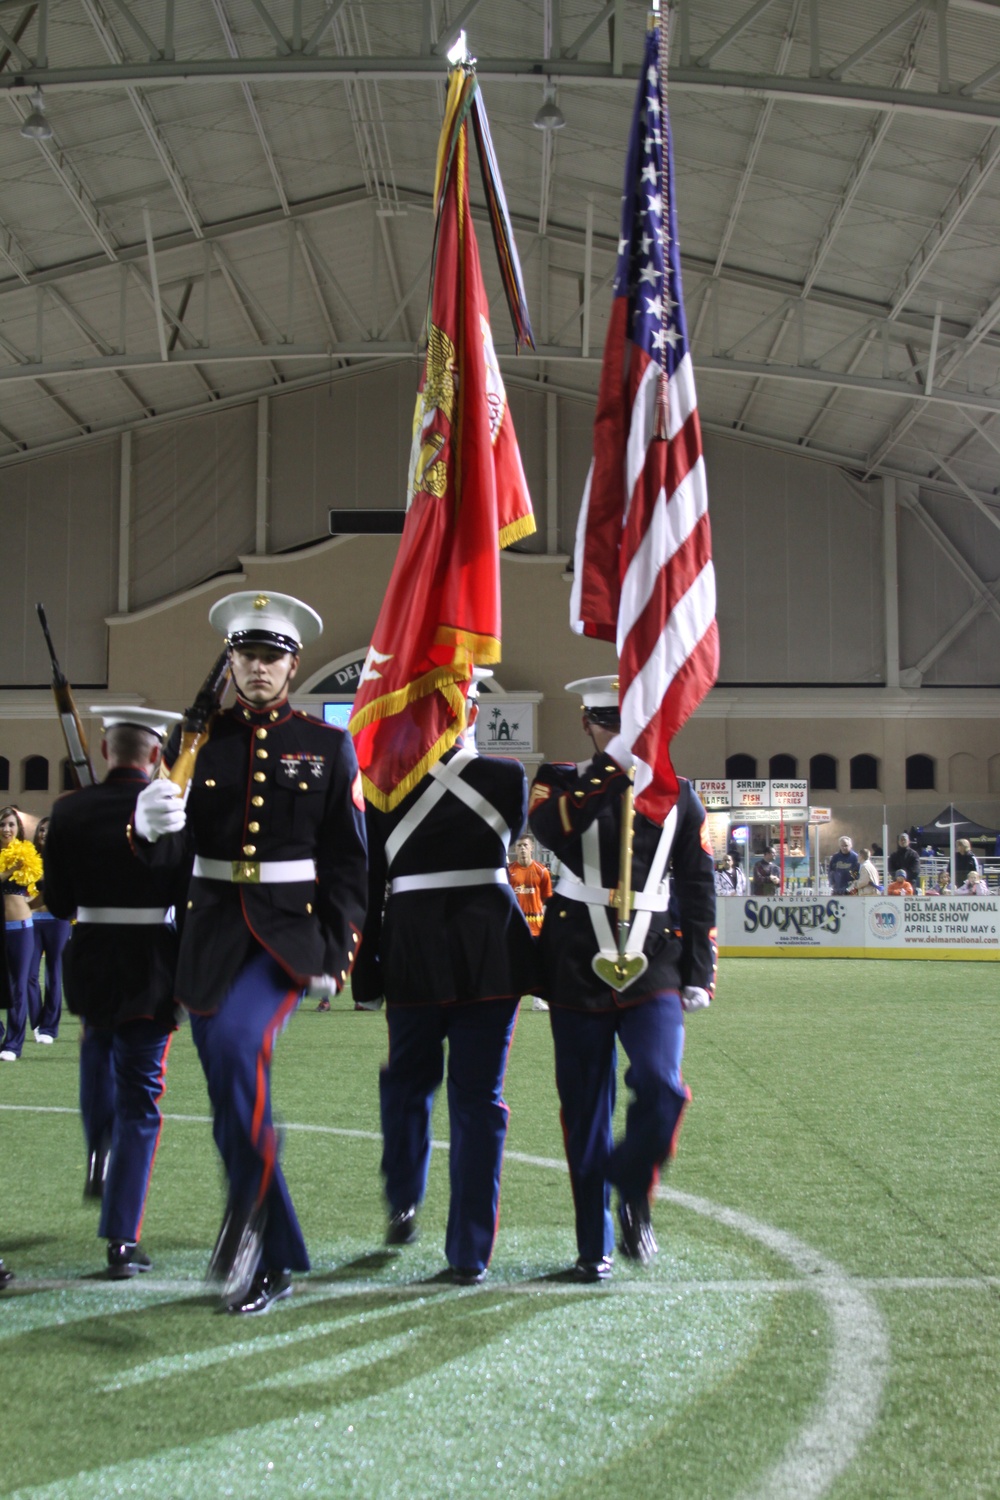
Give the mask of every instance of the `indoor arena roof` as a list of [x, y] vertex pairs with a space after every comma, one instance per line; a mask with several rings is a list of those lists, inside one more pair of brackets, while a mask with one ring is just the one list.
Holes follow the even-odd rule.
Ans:
[[[0, 464], [171, 415], [186, 414], [386, 358], [413, 358], [424, 308], [431, 237], [431, 189], [448, 49], [464, 25], [479, 73], [523, 262], [538, 353], [504, 360], [507, 377], [580, 394], [595, 391], [617, 239], [622, 170], [647, 10], [634, 0], [20, 0], [0, 0], [0, 292]], [[709, 429], [943, 487], [993, 511], [1000, 437], [1000, 301], [1000, 2], [986, 0], [682, 0], [673, 10], [669, 92], [686, 297], [703, 419]], [[40, 85], [51, 137], [27, 140], [19, 134]], [[567, 121], [558, 133], [532, 128], [547, 88]], [[498, 350], [512, 348], [502, 299], [493, 312]], [[489, 286], [499, 288], [487, 234], [480, 235]]]

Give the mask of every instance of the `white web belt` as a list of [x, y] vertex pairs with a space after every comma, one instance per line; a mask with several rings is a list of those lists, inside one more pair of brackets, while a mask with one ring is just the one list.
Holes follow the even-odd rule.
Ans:
[[[556, 893], [568, 899], [600, 907], [606, 907], [614, 904], [613, 899], [616, 893], [605, 888], [593, 887], [567, 877], [565, 873], [557, 882], [555, 889]], [[669, 882], [663, 881], [659, 890], [650, 896], [644, 892], [632, 892], [632, 908], [639, 911], [660, 912], [666, 911], [669, 901]]]
[[393, 878], [391, 882], [391, 894], [398, 894], [406, 892], [488, 885], [509, 885], [506, 868], [489, 868], [441, 871]]
[[277, 861], [259, 861], [251, 859], [242, 859], [234, 861], [218, 860], [195, 856], [193, 874], [199, 878], [223, 881], [230, 883], [277, 884], [314, 882], [317, 874], [315, 861], [308, 859]]
[[93, 907], [81, 906], [77, 908], [77, 922], [86, 924], [142, 926], [161, 925], [167, 921], [168, 911], [164, 907], [147, 908]]
[[[572, 870], [565, 866], [556, 888], [566, 899], [581, 900], [587, 905], [598, 947], [602, 951], [616, 951], [617, 940], [608, 911], [610, 892], [599, 884], [601, 876], [599, 828], [595, 820], [581, 835], [584, 880], [578, 879]], [[643, 889], [634, 893], [633, 904], [638, 913], [631, 925], [628, 945], [630, 951], [643, 951], [654, 911], [665, 911], [669, 900], [669, 882], [663, 878], [676, 830], [677, 808], [675, 803], [665, 820]]]

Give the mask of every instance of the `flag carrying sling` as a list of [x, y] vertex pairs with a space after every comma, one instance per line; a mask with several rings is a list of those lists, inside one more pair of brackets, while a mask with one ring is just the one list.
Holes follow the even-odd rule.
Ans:
[[461, 65], [451, 73], [435, 174], [435, 233], [426, 334], [426, 355], [414, 413], [405, 523], [396, 560], [360, 679], [351, 722], [366, 798], [385, 812], [396, 806], [453, 744], [465, 726], [465, 698], [474, 667], [499, 661], [501, 635], [499, 550], [535, 531], [532, 507], [492, 336], [475, 232], [469, 207], [468, 162], [470, 140], [475, 140], [486, 186], [487, 206], [517, 344], [532, 344], [518, 258], [478, 83], [471, 68]]
[[581, 506], [575, 549], [570, 625], [578, 632], [617, 643], [622, 734], [635, 760], [636, 809], [661, 824], [678, 793], [670, 752], [671, 741], [713, 685], [718, 670], [718, 640], [706, 479], [694, 381], [682, 297], [670, 129], [666, 110], [662, 28], [655, 22], [648, 31], [628, 149], [614, 294], [604, 353], [594, 430], [594, 453]]

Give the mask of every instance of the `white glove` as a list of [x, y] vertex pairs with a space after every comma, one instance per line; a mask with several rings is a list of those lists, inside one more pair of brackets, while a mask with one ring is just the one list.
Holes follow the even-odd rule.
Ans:
[[339, 992], [336, 979], [330, 975], [310, 976], [306, 992], [311, 996], [328, 998], [334, 996]]
[[139, 793], [132, 826], [139, 837], [150, 843], [154, 843], [164, 834], [179, 832], [186, 824], [186, 811], [180, 788], [168, 780], [158, 779], [153, 781]]
[[686, 1012], [691, 1012], [708, 1008], [711, 1003], [711, 997], [705, 989], [693, 986], [685, 986], [681, 993], [681, 999], [682, 1009]]

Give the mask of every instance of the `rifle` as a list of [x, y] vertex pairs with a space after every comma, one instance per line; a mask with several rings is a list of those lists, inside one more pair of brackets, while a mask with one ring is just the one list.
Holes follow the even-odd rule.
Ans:
[[38, 602], [36, 609], [45, 638], [52, 666], [52, 688], [59, 716], [73, 776], [78, 788], [95, 785], [97, 780], [89, 754], [85, 735], [68, 680], [62, 671], [55, 652], [43, 604]]
[[221, 705], [230, 677], [229, 651], [227, 646], [212, 666], [193, 703], [185, 712], [182, 721], [179, 753], [167, 777], [186, 792], [194, 771], [197, 756], [208, 738], [211, 721]]

